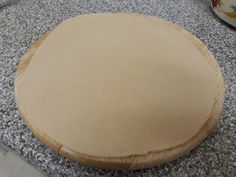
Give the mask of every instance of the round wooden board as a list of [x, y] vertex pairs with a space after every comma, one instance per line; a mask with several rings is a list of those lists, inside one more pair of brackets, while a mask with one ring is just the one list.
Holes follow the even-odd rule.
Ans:
[[[61, 155], [69, 158], [73, 160], [77, 161], [82, 164], [89, 165], [97, 167], [113, 169], [127, 169], [132, 170], [146, 168], [156, 166], [168, 162], [177, 158], [183, 155], [191, 150], [203, 141], [207, 137], [210, 132], [215, 126], [219, 117], [222, 108], [224, 97], [224, 89], [223, 78], [221, 78], [222, 84], [219, 89], [221, 90], [222, 95], [219, 95], [218, 99], [216, 99], [212, 111], [211, 115], [207, 121], [204, 125], [194, 137], [186, 142], [178, 146], [160, 151], [154, 152], [150, 152], [145, 154], [137, 155], [136, 154], [128, 156], [122, 157], [106, 157], [108, 158], [87, 155], [76, 152], [65, 146], [60, 144], [57, 140], [51, 138], [46, 134], [36, 127], [38, 125], [34, 125], [27, 121], [27, 113], [19, 106], [19, 102], [17, 100], [17, 96], [18, 94], [16, 86], [15, 87], [16, 102], [20, 109], [19, 110], [22, 118], [27, 125], [32, 131], [34, 135], [40, 139], [43, 143], [52, 149], [57, 153]], [[31, 59], [39, 46], [45, 40], [50, 33], [50, 31], [40, 37], [36, 42], [34, 42], [27, 52], [22, 58], [17, 70], [16, 74], [16, 78], [27, 69]], [[218, 77], [222, 77], [220, 73]], [[201, 50], [200, 46], [198, 50]]]

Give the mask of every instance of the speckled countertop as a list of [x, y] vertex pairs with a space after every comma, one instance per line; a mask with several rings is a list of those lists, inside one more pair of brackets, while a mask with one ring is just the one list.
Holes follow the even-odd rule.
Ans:
[[[0, 9], [0, 142], [7, 146], [50, 176], [84, 176], [88, 177], [97, 176], [103, 177], [108, 176], [116, 177], [121, 176], [166, 176], [173, 177], [196, 176], [232, 177], [236, 175], [236, 30], [223, 22], [214, 15], [209, 6], [207, 0], [100, 0], [18, 0], [18, 2], [9, 6]], [[41, 143], [29, 130], [23, 123], [16, 108], [13, 89], [14, 80], [16, 69], [21, 57], [30, 45], [34, 41], [42, 34], [48, 31], [62, 21], [76, 15], [96, 12], [135, 12], [159, 17], [175, 23], [183, 27], [192, 33], [208, 46], [216, 58], [224, 75], [225, 80], [226, 94], [224, 108], [221, 118], [217, 126], [206, 140], [197, 148], [190, 153], [181, 158], [170, 163], [159, 167], [149, 169], [133, 171], [121, 171], [105, 170], [84, 166], [57, 155]]]

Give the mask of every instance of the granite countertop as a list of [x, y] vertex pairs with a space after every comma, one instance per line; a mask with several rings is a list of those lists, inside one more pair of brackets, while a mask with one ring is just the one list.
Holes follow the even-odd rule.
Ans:
[[[115, 177], [120, 176], [167, 176], [172, 177], [195, 176], [208, 176], [231, 177], [236, 176], [236, 29], [222, 22], [212, 11], [207, 0], [98, 0], [35, 0], [18, 0], [18, 2], [0, 9], [0, 142], [7, 146], [50, 176], [85, 176], [87, 177], [98, 176], [102, 177], [109, 176]], [[170, 163], [154, 168], [132, 171], [125, 171], [105, 170], [84, 166], [57, 155], [48, 148], [43, 145], [30, 131], [21, 120], [16, 107], [13, 88], [16, 69], [21, 57], [35, 40], [41, 35], [54, 27], [62, 21], [71, 17], [86, 13], [95, 13], [98, 12], [135, 12], [159, 17], [179, 25], [192, 33], [196, 36], [210, 49], [217, 60], [220, 66], [224, 76], [226, 93], [224, 107], [220, 121], [207, 139], [199, 146], [191, 152], [180, 158]]]

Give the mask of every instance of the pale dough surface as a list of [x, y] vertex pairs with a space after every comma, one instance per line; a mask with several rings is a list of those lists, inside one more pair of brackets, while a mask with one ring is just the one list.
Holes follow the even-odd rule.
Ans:
[[19, 108], [27, 115], [25, 119], [63, 146], [68, 147], [76, 152], [93, 156], [108, 157], [118, 157], [136, 154], [143, 154], [153, 151], [160, 151], [183, 144], [197, 134], [206, 121], [210, 118], [220, 82], [216, 71], [218, 66], [210, 53], [200, 42], [185, 31], [175, 26], [157, 18], [147, 17], [140, 15], [118, 14], [95, 14], [91, 15], [84, 15], [70, 19], [58, 25], [37, 50], [26, 70], [18, 76], [15, 83], [17, 88], [17, 97]]

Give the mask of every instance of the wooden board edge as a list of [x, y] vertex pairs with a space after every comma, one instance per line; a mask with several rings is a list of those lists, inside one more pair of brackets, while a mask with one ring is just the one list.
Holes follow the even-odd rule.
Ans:
[[129, 169], [130, 165], [134, 160], [135, 159], [135, 155], [133, 155], [122, 157], [100, 157], [92, 156], [80, 153], [73, 150], [63, 145], [62, 145], [59, 151], [59, 154], [75, 161], [77, 161], [82, 164], [85, 165], [96, 167], [98, 167], [108, 169], [115, 169], [119, 170], [120, 169], [125, 170]]
[[[38, 129], [37, 127], [27, 120], [27, 114], [20, 106], [20, 104], [18, 104], [20, 101], [18, 96], [17, 96], [19, 93], [18, 89], [15, 87], [15, 83], [14, 86], [14, 90], [16, 103], [19, 113], [21, 117], [24, 122], [33, 133], [38, 139], [49, 147], [55, 152], [58, 153], [61, 146], [62, 145], [47, 135], [43, 132]], [[51, 32], [48, 32], [38, 38], [31, 46], [27, 51], [25, 55], [24, 54], [17, 68], [15, 82], [17, 81], [17, 77], [21, 75], [26, 69], [29, 64], [31, 59], [40, 45], [49, 34]]]
[[18, 65], [16, 72], [16, 77], [23, 73], [25, 71], [29, 64], [31, 60], [31, 59], [37, 50], [38, 48], [41, 44], [47, 37], [51, 32], [52, 31], [48, 32], [39, 37], [35, 42], [33, 42], [31, 46], [23, 56], [21, 59], [20, 63]]

